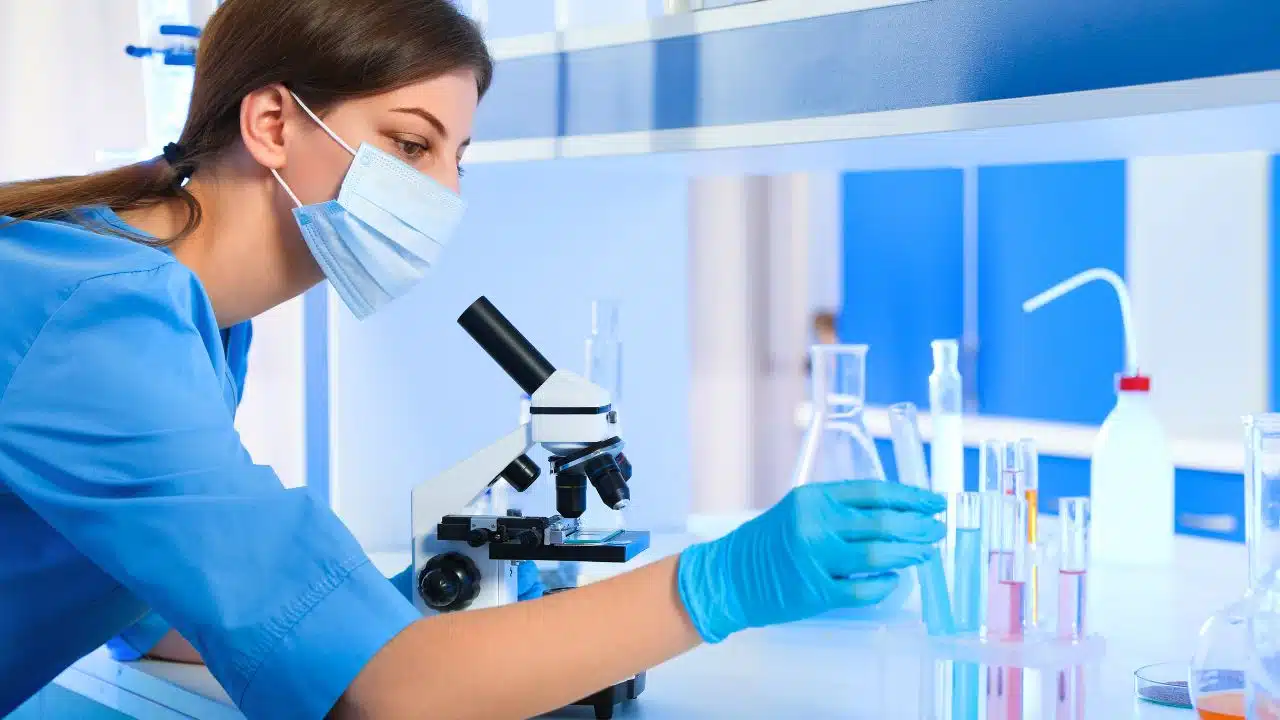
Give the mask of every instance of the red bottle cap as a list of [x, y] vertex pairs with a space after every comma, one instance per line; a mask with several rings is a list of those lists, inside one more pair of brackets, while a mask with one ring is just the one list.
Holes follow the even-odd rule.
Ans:
[[1129, 376], [1122, 375], [1118, 376], [1118, 390], [1124, 392], [1149, 392], [1151, 385], [1151, 378], [1140, 374]]

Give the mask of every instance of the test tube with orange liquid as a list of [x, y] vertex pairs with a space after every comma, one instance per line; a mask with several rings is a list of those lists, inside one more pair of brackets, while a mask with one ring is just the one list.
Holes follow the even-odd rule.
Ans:
[[1034, 621], [1039, 618], [1038, 585], [1038, 456], [1035, 440], [1028, 438], [1024, 438], [1016, 443], [1016, 455], [1019, 466], [1015, 479], [1018, 484], [1014, 489], [1015, 494], [1025, 500], [1028, 508], [1027, 539], [1031, 555], [1029, 567], [1029, 616]]

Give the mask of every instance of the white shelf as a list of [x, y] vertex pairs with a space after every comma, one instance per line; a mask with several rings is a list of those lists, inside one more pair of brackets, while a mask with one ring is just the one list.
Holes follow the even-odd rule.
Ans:
[[571, 159], [579, 161], [606, 159], [611, 166], [680, 173], [789, 172], [803, 170], [863, 170], [1114, 159], [1144, 155], [1163, 155], [1279, 149], [1280, 145], [1280, 70], [1247, 74], [1024, 98], [871, 113], [745, 124], [590, 135], [475, 142], [467, 152], [467, 163], [503, 163]]
[[495, 60], [500, 61], [540, 55], [662, 40], [677, 37], [740, 29], [764, 25], [929, 1], [925, 0], [757, 0], [741, 4], [672, 15], [654, 17], [644, 22], [566, 29], [562, 31], [490, 39], [488, 45]]

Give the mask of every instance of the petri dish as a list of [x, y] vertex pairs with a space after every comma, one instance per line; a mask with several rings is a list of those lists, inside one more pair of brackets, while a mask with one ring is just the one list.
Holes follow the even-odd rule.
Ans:
[[1188, 684], [1188, 666], [1184, 663], [1169, 662], [1150, 665], [1140, 668], [1134, 672], [1135, 693], [1139, 699], [1156, 704], [1187, 709], [1193, 709]]

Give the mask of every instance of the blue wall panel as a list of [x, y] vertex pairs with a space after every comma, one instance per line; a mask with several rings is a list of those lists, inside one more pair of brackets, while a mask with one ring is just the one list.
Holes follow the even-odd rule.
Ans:
[[486, 101], [476, 135], [481, 140], [549, 136], [544, 108], [564, 104], [569, 133], [603, 133], [794, 119], [1011, 98], [1215, 76], [1280, 68], [1280, 3], [1267, 0], [934, 0], [923, 2], [679, 38], [567, 52], [568, 83], [557, 83], [554, 54], [499, 62], [493, 95]]
[[938, 338], [960, 338], [963, 321], [963, 226], [962, 171], [942, 168], [938, 170], [846, 174], [843, 179], [844, 305], [840, 314], [838, 331], [842, 342], [870, 344], [867, 363], [868, 403], [877, 404], [911, 401], [928, 410], [927, 378], [933, 366], [929, 341]]
[[1123, 275], [1125, 256], [1125, 164], [1110, 162], [994, 167], [979, 170], [978, 311], [978, 392], [981, 413], [1093, 424], [1100, 424], [1114, 403], [1114, 375], [1123, 369], [1122, 325], [1114, 292], [1106, 284], [1092, 283], [1029, 315], [1022, 312], [1022, 302], [1075, 273], [1093, 267], [1106, 267]]
[[[1180, 533], [1216, 539], [1244, 542], [1244, 483], [1242, 474], [1236, 473], [1231, 474], [1178, 468], [1175, 472], [1175, 530]], [[1207, 525], [1204, 521], [1209, 518], [1230, 518], [1231, 526], [1220, 529], [1211, 528], [1216, 522]]]

